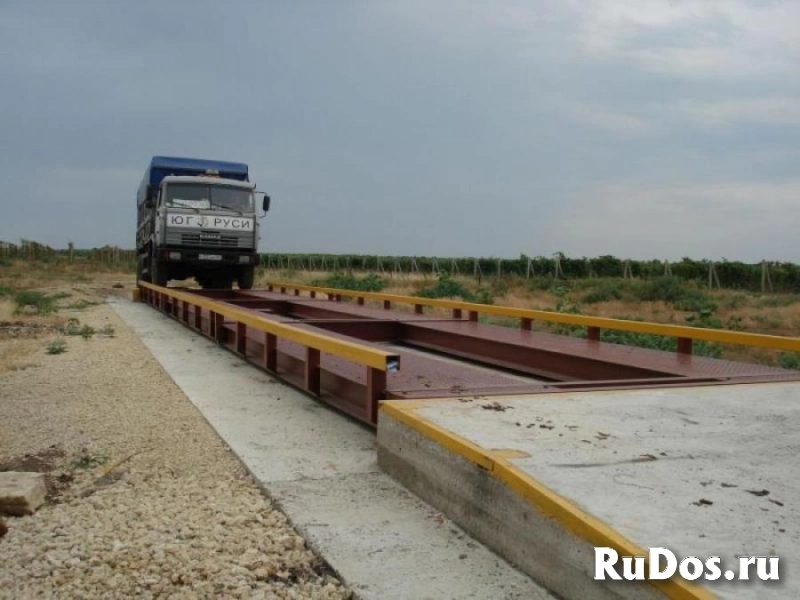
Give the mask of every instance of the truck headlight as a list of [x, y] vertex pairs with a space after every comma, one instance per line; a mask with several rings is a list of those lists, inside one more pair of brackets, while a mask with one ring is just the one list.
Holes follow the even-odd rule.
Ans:
[[239, 259], [240, 264], [249, 264], [250, 262], [250, 257], [245, 255], [246, 256], [240, 256]]
[[169, 255], [169, 259], [172, 260], [176, 260], [176, 261], [181, 259], [181, 253], [179, 252], [170, 252]]

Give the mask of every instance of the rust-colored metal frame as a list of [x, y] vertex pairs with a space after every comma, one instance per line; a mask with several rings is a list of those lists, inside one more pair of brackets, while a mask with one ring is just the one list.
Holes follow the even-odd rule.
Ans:
[[390, 309], [394, 303], [413, 306], [415, 314], [423, 315], [425, 307], [451, 310], [452, 319], [462, 319], [465, 313], [469, 321], [477, 322], [480, 314], [518, 319], [520, 330], [531, 330], [533, 321], [539, 321], [587, 327], [587, 339], [599, 342], [601, 329], [636, 332], [677, 338], [677, 352], [681, 354], [691, 354], [694, 340], [768, 348], [786, 351], [800, 352], [800, 338], [711, 329], [563, 313], [503, 306], [489, 305], [442, 299], [434, 299], [388, 294], [347, 290], [281, 282], [267, 282], [266, 289], [271, 292], [278, 288], [283, 295], [290, 291], [297, 297], [304, 291], [314, 298], [319, 294], [326, 295], [329, 299], [341, 302], [343, 297], [355, 299], [358, 305], [364, 306], [366, 300], [382, 302], [385, 309]]
[[[413, 399], [460, 396], [528, 395], [537, 393], [726, 384], [800, 380], [800, 372], [695, 356], [686, 352], [670, 353], [601, 342], [593, 335], [583, 339], [481, 323], [452, 309], [454, 314], [442, 317], [424, 314], [421, 308], [412, 312], [391, 310], [391, 301], [385, 300], [377, 307], [369, 307], [364, 300], [347, 303], [337, 289], [320, 299], [317, 289], [302, 297], [299, 289], [282, 288], [280, 293], [261, 290], [178, 290], [147, 285], [142, 289], [143, 299], [257, 365], [372, 426], [377, 424], [377, 406], [380, 399]], [[402, 362], [403, 370], [387, 367]], [[358, 366], [377, 360], [365, 369]]]
[[[160, 287], [140, 281], [139, 286], [139, 299], [235, 353], [251, 363], [277, 376], [336, 407], [346, 413], [373, 426], [377, 425], [378, 402], [386, 397], [386, 373], [399, 371], [401, 358], [395, 353], [319, 332], [304, 330], [267, 318], [251, 309], [245, 309], [206, 295], [202, 296], [187, 290]], [[362, 368], [364, 384], [353, 383], [345, 395], [337, 395], [335, 390], [327, 390], [322, 355], [330, 355]]]

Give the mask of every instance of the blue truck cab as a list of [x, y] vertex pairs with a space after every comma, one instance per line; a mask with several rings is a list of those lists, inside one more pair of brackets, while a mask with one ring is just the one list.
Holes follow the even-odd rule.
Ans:
[[256, 195], [263, 194], [262, 209], [265, 213], [269, 210], [270, 198], [249, 181], [248, 165], [242, 163], [179, 157], [153, 156], [139, 185], [137, 196], [137, 279], [165, 287], [170, 280], [183, 280], [194, 277], [204, 289], [230, 289], [235, 281], [240, 289], [252, 289], [258, 263], [259, 225], [256, 210]]

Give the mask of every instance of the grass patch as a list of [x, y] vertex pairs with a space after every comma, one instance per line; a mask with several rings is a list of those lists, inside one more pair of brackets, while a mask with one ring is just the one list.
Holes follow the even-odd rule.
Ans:
[[34, 366], [32, 359], [41, 348], [41, 341], [30, 339], [9, 339], [0, 341], [0, 376], [7, 372], [11, 372], [25, 369]]
[[622, 300], [624, 295], [619, 286], [612, 282], [608, 281], [603, 281], [602, 283], [582, 296], [581, 298], [581, 302], [587, 304], [593, 304], [603, 302], [607, 302], [615, 300]]
[[93, 454], [87, 449], [84, 447], [78, 455], [74, 457], [71, 463], [73, 469], [91, 470], [108, 462], [109, 456], [103, 453]]
[[381, 277], [376, 274], [372, 273], [360, 278], [353, 275], [339, 272], [322, 279], [317, 279], [311, 282], [311, 286], [335, 288], [346, 290], [369, 292], [379, 292], [383, 290], [385, 286], [385, 282]]
[[778, 355], [778, 364], [781, 368], [797, 370], [800, 370], [800, 353], [790, 352], [780, 352]]
[[61, 332], [68, 336], [79, 336], [86, 340], [91, 339], [95, 334], [103, 335], [107, 337], [113, 337], [115, 332], [114, 328], [109, 325], [104, 326], [100, 331], [86, 324], [81, 325], [80, 321], [75, 318], [71, 318]]
[[16, 306], [15, 314], [19, 314], [25, 312], [30, 307], [35, 308], [34, 314], [45, 315], [55, 313], [58, 309], [56, 302], [58, 298], [36, 291], [23, 291], [17, 293], [14, 298]]
[[777, 294], [773, 295], [756, 297], [755, 301], [755, 306], [758, 308], [777, 308], [787, 306], [800, 302], [800, 296], [796, 294]]
[[66, 305], [64, 308], [68, 310], [78, 310], [76, 311], [84, 310], [89, 307], [98, 305], [100, 302], [94, 302], [83, 299], [76, 302]]
[[60, 354], [66, 352], [67, 348], [66, 342], [60, 338], [49, 343], [46, 349], [47, 354], [53, 355]]
[[0, 297], [6, 297], [11, 295], [12, 291], [10, 287], [0, 285]]
[[469, 302], [477, 302], [477, 297], [463, 284], [453, 279], [448, 274], [441, 274], [434, 285], [422, 288], [415, 295], [418, 297], [434, 299], [441, 298], [457, 298]]

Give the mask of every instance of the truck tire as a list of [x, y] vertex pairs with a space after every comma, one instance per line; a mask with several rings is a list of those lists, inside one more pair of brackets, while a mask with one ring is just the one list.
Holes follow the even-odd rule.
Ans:
[[237, 279], [237, 283], [239, 288], [244, 290], [248, 290], [253, 288], [255, 276], [255, 267], [251, 266], [250, 267], [246, 267], [240, 270]]
[[166, 287], [168, 282], [168, 278], [167, 265], [156, 259], [151, 258], [151, 279], [153, 284], [162, 287]]

